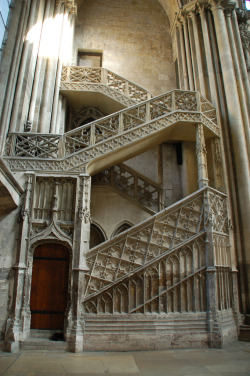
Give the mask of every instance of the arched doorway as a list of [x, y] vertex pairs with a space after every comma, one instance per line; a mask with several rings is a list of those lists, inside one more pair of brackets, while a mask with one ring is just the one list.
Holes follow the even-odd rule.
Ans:
[[64, 326], [64, 319], [67, 303], [68, 286], [69, 264], [69, 252], [67, 248], [61, 245], [52, 243], [50, 244], [44, 244], [40, 245], [35, 249], [33, 263], [30, 307], [31, 311], [31, 329], [63, 330]]
[[90, 231], [90, 249], [91, 249], [98, 245], [102, 243], [106, 240], [104, 235], [100, 228], [96, 225], [95, 224], [91, 224]]

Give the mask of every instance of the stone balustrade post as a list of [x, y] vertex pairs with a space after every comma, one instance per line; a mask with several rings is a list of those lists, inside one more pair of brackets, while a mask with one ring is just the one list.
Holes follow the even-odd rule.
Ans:
[[204, 190], [204, 204], [205, 222], [206, 238], [205, 242], [206, 260], [206, 284], [207, 306], [207, 328], [209, 337], [208, 339], [210, 347], [221, 347], [221, 339], [218, 332], [218, 328], [216, 328], [217, 320], [218, 301], [217, 278], [217, 272], [215, 264], [215, 251], [213, 239], [213, 216], [210, 205], [209, 193], [209, 189]]
[[124, 128], [123, 119], [124, 121], [124, 113], [122, 112], [120, 113], [119, 114], [119, 126], [118, 133], [121, 134], [123, 132]]
[[203, 125], [202, 124], [198, 124], [196, 130], [196, 152], [197, 156], [198, 174], [198, 178], [199, 188], [201, 188], [205, 186], [208, 186], [208, 177], [207, 166], [206, 149], [204, 133]]
[[108, 73], [107, 69], [103, 68], [101, 68], [101, 83], [107, 85], [108, 83]]

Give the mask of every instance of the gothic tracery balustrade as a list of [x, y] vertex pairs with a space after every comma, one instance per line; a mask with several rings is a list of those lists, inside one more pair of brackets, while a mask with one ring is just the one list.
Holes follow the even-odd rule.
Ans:
[[[111, 115], [105, 117], [66, 133], [62, 135], [27, 133], [10, 133], [6, 141], [5, 156], [19, 158], [18, 160], [9, 160], [9, 163], [20, 164], [25, 164], [25, 169], [29, 168], [26, 162], [22, 162], [22, 158], [28, 160], [33, 158], [32, 166], [35, 170], [35, 164], [41, 164], [38, 159], [59, 160], [56, 165], [46, 163], [46, 168], [60, 169], [60, 159], [64, 165], [63, 169], [67, 168], [65, 164], [67, 157], [77, 158], [74, 162], [81, 159], [82, 163], [86, 163], [97, 156], [142, 138], [160, 130], [164, 129], [169, 125], [180, 122], [195, 123], [201, 123], [218, 137], [220, 134], [220, 130], [216, 122], [216, 111], [212, 104], [203, 97], [200, 93], [188, 91], [174, 90], [170, 92], [156, 97]], [[87, 150], [82, 159], [78, 152]], [[71, 162], [68, 163], [73, 167]]]
[[229, 249], [229, 227], [220, 227], [220, 233], [216, 232], [217, 223], [221, 223], [225, 213], [221, 208], [226, 208], [227, 202], [226, 196], [210, 188], [204, 188], [178, 203], [160, 212], [151, 218], [109, 241], [91, 250], [87, 256], [87, 261], [90, 271], [86, 276], [86, 290], [84, 304], [86, 314], [115, 314], [191, 312], [206, 311], [206, 274], [208, 254], [206, 249], [207, 225], [209, 218], [216, 233], [214, 241], [215, 251], [216, 277], [218, 288], [218, 310], [232, 308], [232, 296], [231, 265]]
[[61, 90], [77, 90], [77, 88], [81, 91], [81, 83], [104, 84], [118, 92], [129, 97], [135, 102], [141, 102], [147, 100], [151, 96], [149, 92], [141, 87], [126, 79], [104, 68], [90, 68], [78, 66], [68, 66], [62, 68], [61, 83]]
[[93, 176], [92, 185], [109, 185], [121, 191], [126, 195], [140, 203], [147, 208], [155, 212], [161, 209], [162, 202], [161, 197], [161, 189], [159, 185], [147, 178], [141, 175], [137, 172], [124, 164], [120, 164], [112, 167], [108, 169], [104, 170], [98, 174]]

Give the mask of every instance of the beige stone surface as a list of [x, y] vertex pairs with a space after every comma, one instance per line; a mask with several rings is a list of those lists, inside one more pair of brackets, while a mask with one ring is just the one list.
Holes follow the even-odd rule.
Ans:
[[91, 214], [93, 223], [94, 223], [101, 227], [105, 234], [107, 239], [109, 239], [117, 228], [124, 222], [134, 225], [144, 220], [151, 215], [145, 210], [129, 200], [123, 197], [113, 189], [108, 187], [93, 187], [91, 197]]
[[147, 89], [155, 95], [168, 91], [175, 87], [175, 82], [174, 65], [172, 59], [172, 45], [168, 17], [157, 0], [111, 0], [107, 1], [99, 0], [89, 0], [82, 2], [78, 0], [78, 15], [76, 23], [76, 29], [74, 45], [74, 62], [76, 63], [77, 50], [86, 50], [103, 52], [103, 67], [111, 70]]
[[12, 354], [0, 353], [0, 375], [5, 376], [56, 376], [60, 375], [67, 376], [78, 376], [82, 375], [101, 376], [107, 374], [122, 376], [161, 376], [165, 375], [182, 376], [247, 376], [250, 372], [250, 344], [246, 342], [235, 342], [230, 346], [228, 346], [224, 349], [200, 349], [178, 350], [156, 351], [146, 351], [121, 353], [111, 352], [85, 352], [78, 354], [73, 354], [62, 352], [50, 351], [36, 351], [22, 352], [18, 354]]

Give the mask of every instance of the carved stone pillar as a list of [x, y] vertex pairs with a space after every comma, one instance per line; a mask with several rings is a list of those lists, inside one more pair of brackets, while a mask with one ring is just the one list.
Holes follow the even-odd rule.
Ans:
[[86, 262], [86, 254], [89, 250], [90, 228], [90, 204], [91, 182], [91, 176], [83, 174], [79, 176], [78, 181], [77, 190], [75, 224], [73, 248], [73, 260], [72, 264], [73, 268], [72, 273], [72, 313], [71, 311], [73, 325], [72, 326], [69, 341], [69, 350], [73, 352], [79, 352], [83, 350], [84, 319], [83, 304], [82, 304], [84, 295], [85, 283], [85, 274], [88, 269]]
[[22, 332], [23, 326], [22, 319], [22, 311], [24, 299], [25, 282], [27, 271], [27, 263], [29, 244], [30, 223], [32, 203], [32, 196], [35, 174], [33, 173], [27, 173], [27, 186], [24, 204], [21, 210], [21, 218], [22, 222], [21, 231], [18, 260], [17, 264], [13, 268], [15, 272], [13, 300], [10, 316], [7, 321], [5, 340], [5, 350], [10, 352], [14, 351], [18, 351], [20, 343], [22, 339]]
[[210, 205], [209, 190], [204, 191], [205, 198], [204, 203], [205, 220], [206, 238], [205, 244], [206, 254], [206, 263], [207, 267], [206, 272], [206, 280], [207, 312], [207, 320], [208, 340], [210, 347], [221, 347], [221, 339], [220, 330], [217, 319], [218, 301], [217, 277], [216, 272], [215, 249], [214, 245], [213, 232], [213, 217]]
[[214, 172], [215, 188], [221, 191], [223, 191], [225, 186], [224, 182], [223, 171], [223, 164], [221, 146], [220, 139], [218, 138], [214, 138], [211, 142], [212, 149], [213, 167]]
[[201, 188], [208, 185], [207, 161], [206, 154], [206, 148], [204, 134], [203, 125], [198, 123], [196, 131], [196, 152], [197, 156], [198, 174], [198, 178], [199, 188]]

